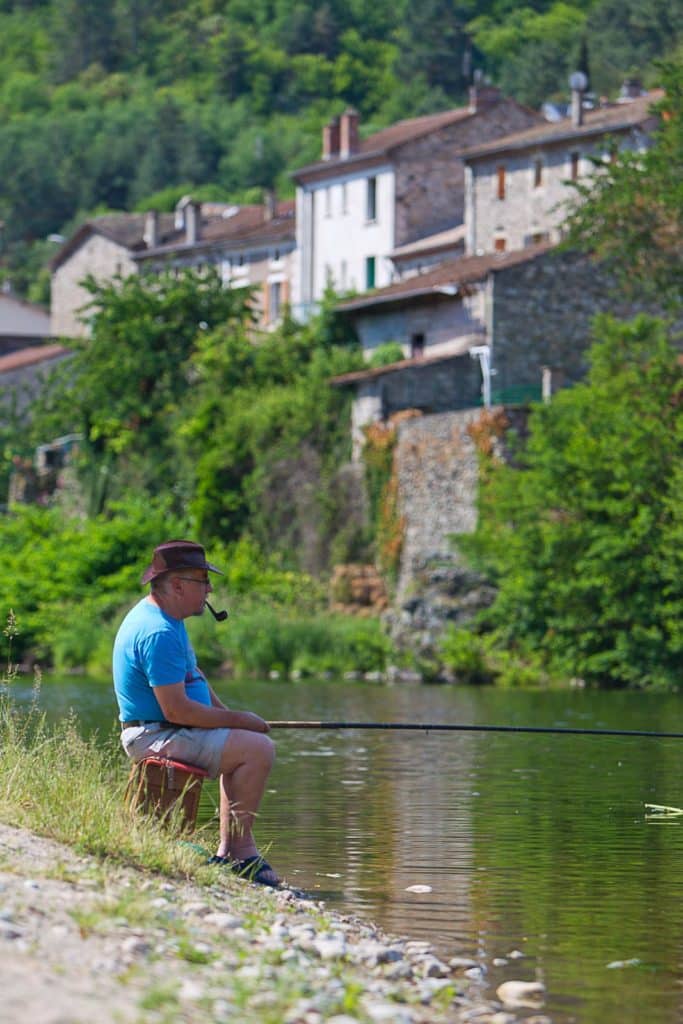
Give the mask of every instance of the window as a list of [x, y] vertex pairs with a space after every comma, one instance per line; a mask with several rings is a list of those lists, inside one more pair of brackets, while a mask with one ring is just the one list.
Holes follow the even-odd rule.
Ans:
[[541, 157], [535, 157], [533, 163], [533, 182], [534, 188], [540, 188], [543, 182], [543, 161]]
[[501, 253], [506, 251], [506, 241], [504, 237], [496, 237], [494, 241], [494, 250]]
[[366, 257], [365, 264], [365, 285], [366, 289], [371, 289], [375, 287], [376, 271], [376, 261], [374, 256]]
[[377, 210], [376, 206], [377, 200], [377, 181], [376, 177], [372, 177], [367, 180], [366, 213], [366, 221], [375, 221]]
[[341, 188], [341, 213], [345, 216], [348, 212], [347, 197], [347, 187], [346, 183], [342, 183]]
[[497, 198], [500, 200], [504, 200], [506, 195], [506, 170], [504, 165], [499, 165], [497, 169]]
[[345, 291], [347, 288], [347, 261], [342, 259], [340, 267], [340, 286], [342, 291]]
[[570, 180], [575, 181], [579, 178], [580, 166], [580, 155], [577, 151], [570, 154]]
[[425, 337], [424, 333], [416, 333], [411, 336], [410, 347], [411, 357], [417, 359], [422, 358], [424, 354], [425, 342]]
[[331, 217], [331, 190], [328, 186], [324, 192], [324, 212], [326, 217]]

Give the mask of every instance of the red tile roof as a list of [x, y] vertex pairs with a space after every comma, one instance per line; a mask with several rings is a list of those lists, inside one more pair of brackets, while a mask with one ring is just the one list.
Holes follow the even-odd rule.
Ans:
[[53, 344], [29, 346], [0, 357], [0, 374], [62, 357], [70, 354], [70, 350], [59, 344]]
[[184, 229], [176, 229], [173, 213], [159, 215], [159, 245], [150, 250], [145, 246], [144, 235], [146, 213], [122, 213], [105, 215], [86, 221], [62, 247], [51, 263], [52, 271], [56, 270], [82, 243], [91, 234], [100, 234], [128, 250], [134, 258], [144, 259], [151, 255], [162, 254], [185, 248], [199, 249], [208, 247], [217, 242], [251, 245], [282, 242], [295, 239], [295, 204], [293, 199], [277, 203], [272, 219], [268, 219], [263, 204], [239, 206], [213, 203], [202, 204], [200, 237], [196, 243], [187, 243]]
[[321, 171], [365, 161], [385, 155], [398, 146], [456, 123], [476, 116], [476, 111], [470, 107], [463, 107], [437, 113], [400, 121], [359, 141], [357, 149], [347, 157], [335, 156], [327, 160], [321, 160], [301, 168], [292, 174], [295, 180]]
[[184, 229], [174, 229], [161, 236], [160, 245], [154, 249], [144, 250], [135, 254], [139, 260], [155, 254], [186, 247], [194, 248], [207, 246], [215, 242], [233, 243], [237, 245], [265, 243], [295, 238], [295, 201], [289, 200], [277, 203], [273, 216], [269, 220], [266, 215], [265, 207], [261, 204], [227, 207], [221, 212], [211, 212], [207, 217], [202, 210], [200, 238], [197, 242], [188, 246]]
[[449, 361], [467, 354], [472, 345], [472, 338], [463, 339], [459, 348], [454, 347], [446, 353], [438, 355], [414, 357], [402, 360], [379, 367], [373, 367], [362, 370], [348, 372], [331, 378], [330, 383], [334, 386], [343, 386], [377, 378], [409, 368], [425, 368], [443, 362]]
[[652, 104], [664, 97], [663, 90], [655, 90], [646, 96], [585, 111], [582, 125], [577, 125], [569, 118], [528, 128], [480, 145], [468, 148], [461, 153], [464, 160], [471, 160], [494, 154], [523, 150], [528, 148], [582, 138], [628, 130], [651, 120], [654, 126], [657, 116], [650, 111]]
[[387, 304], [408, 301], [420, 297], [450, 294], [444, 289], [453, 288], [453, 295], [459, 289], [482, 280], [491, 272], [533, 260], [555, 247], [550, 243], [543, 243], [507, 253], [491, 253], [481, 256], [462, 257], [446, 261], [429, 271], [404, 279], [382, 288], [339, 303], [336, 308], [341, 312], [349, 313]]

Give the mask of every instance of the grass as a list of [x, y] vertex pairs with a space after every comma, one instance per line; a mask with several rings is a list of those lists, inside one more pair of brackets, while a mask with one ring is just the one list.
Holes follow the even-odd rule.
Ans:
[[0, 696], [0, 820], [67, 844], [83, 852], [120, 863], [174, 876], [192, 877], [199, 881], [212, 874], [199, 860], [196, 852], [180, 843], [169, 842], [169, 835], [180, 833], [180, 822], [173, 821], [163, 826], [151, 817], [129, 809], [124, 802], [127, 773], [125, 759], [114, 736], [85, 738], [80, 734], [74, 717], [68, 717], [50, 727], [37, 705], [39, 680], [36, 681], [34, 702], [27, 708], [21, 708], [13, 701], [11, 691], [16, 672], [10, 664], [2, 682], [4, 691]]

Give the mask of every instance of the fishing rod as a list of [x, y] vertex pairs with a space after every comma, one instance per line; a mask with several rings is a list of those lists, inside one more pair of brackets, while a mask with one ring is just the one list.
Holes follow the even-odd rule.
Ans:
[[479, 725], [448, 723], [385, 722], [315, 721], [272, 721], [268, 723], [271, 728], [334, 730], [405, 730], [427, 732], [442, 731], [518, 733], [633, 737], [649, 738], [683, 739], [683, 733], [633, 730], [570, 727], [499, 725]]

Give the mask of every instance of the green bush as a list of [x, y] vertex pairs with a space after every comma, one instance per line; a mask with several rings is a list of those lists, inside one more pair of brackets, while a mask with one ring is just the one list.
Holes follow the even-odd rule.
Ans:
[[387, 342], [377, 347], [373, 352], [370, 358], [369, 364], [371, 368], [380, 368], [403, 360], [406, 358], [401, 344], [397, 342]]
[[275, 670], [286, 675], [296, 671], [306, 675], [328, 673], [341, 674], [347, 671], [381, 671], [386, 666], [391, 650], [391, 643], [383, 633], [379, 621], [375, 619], [355, 619], [338, 616], [298, 617], [271, 609], [260, 609], [236, 615], [225, 635], [224, 646], [225, 653], [237, 674], [263, 675]]
[[471, 684], [489, 683], [493, 681], [493, 674], [488, 664], [482, 638], [464, 629], [459, 629], [451, 624], [445, 631], [439, 648], [439, 652], [445, 666], [455, 674], [459, 682]]

